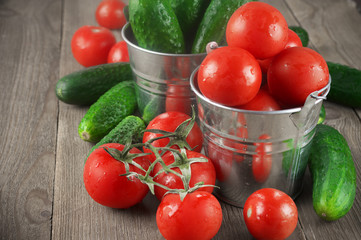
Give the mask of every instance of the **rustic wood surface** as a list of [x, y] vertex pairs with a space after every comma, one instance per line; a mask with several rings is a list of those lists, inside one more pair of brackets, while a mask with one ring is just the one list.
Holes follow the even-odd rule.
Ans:
[[[88, 108], [68, 105], [58, 101], [54, 92], [54, 87], [57, 80], [64, 75], [83, 68], [73, 59], [70, 48], [70, 40], [76, 29], [84, 25], [96, 25], [94, 13], [99, 0], [82, 1], [78, 0], [0, 0], [0, 7], [0, 165], [0, 239], [162, 239], [155, 222], [155, 217], [158, 201], [149, 194], [141, 204], [127, 210], [114, 210], [96, 204], [87, 194], [83, 185], [82, 174], [84, 159], [92, 145], [81, 140], [77, 134], [77, 126]], [[353, 0], [266, 0], [284, 13], [289, 25], [302, 25], [310, 34], [310, 46], [322, 54], [326, 60], [337, 62], [361, 69], [361, 16]], [[306, 173], [304, 191], [296, 201], [299, 212], [298, 226], [289, 239], [361, 239], [361, 123], [361, 111], [326, 102], [326, 123], [338, 129], [348, 141], [355, 162], [358, 186], [354, 206], [344, 218], [331, 223], [319, 220], [312, 207], [310, 174]], [[222, 203], [224, 217], [221, 229], [214, 239], [252, 239], [245, 226], [241, 209]], [[114, 31], [116, 37], [120, 41], [120, 31]]]

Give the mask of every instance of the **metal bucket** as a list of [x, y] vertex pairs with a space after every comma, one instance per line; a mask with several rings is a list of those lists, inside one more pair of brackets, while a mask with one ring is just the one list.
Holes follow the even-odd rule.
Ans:
[[197, 83], [197, 69], [191, 74], [190, 83], [192, 90], [197, 96], [198, 115], [202, 131], [204, 135], [204, 152], [214, 163], [217, 175], [217, 184], [221, 188], [214, 190], [217, 197], [230, 204], [239, 207], [243, 207], [247, 197], [255, 191], [262, 188], [276, 188], [295, 198], [300, 194], [303, 186], [303, 178], [307, 165], [311, 143], [313, 138], [323, 100], [329, 92], [331, 79], [326, 87], [309, 95], [303, 107], [276, 111], [253, 111], [237, 109], [221, 105], [210, 100], [203, 96], [199, 90]]
[[138, 105], [140, 113], [145, 121], [149, 121], [157, 115], [166, 111], [180, 111], [191, 115], [191, 105], [196, 103], [195, 96], [191, 90], [189, 84], [189, 78], [194, 69], [200, 65], [206, 54], [170, 54], [151, 51], [138, 46], [129, 23], [122, 28], [122, 38], [126, 41], [128, 49], [131, 67], [136, 81], [136, 89]]

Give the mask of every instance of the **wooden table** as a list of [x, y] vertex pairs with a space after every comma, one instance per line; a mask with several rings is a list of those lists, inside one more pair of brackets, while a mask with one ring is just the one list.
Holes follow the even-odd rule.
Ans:
[[[99, 0], [82, 1], [78, 0], [2, 0], [0, 4], [0, 134], [0, 239], [163, 239], [156, 227], [155, 217], [158, 201], [149, 194], [141, 204], [127, 210], [114, 210], [95, 203], [88, 195], [83, 185], [82, 175], [84, 159], [92, 145], [81, 140], [77, 134], [77, 126], [88, 108], [68, 105], [58, 101], [54, 92], [54, 87], [57, 80], [64, 75], [83, 68], [73, 59], [70, 48], [70, 40], [76, 29], [84, 25], [96, 25], [94, 13]], [[361, 69], [361, 16], [352, 0], [266, 0], [284, 13], [289, 25], [299, 25], [307, 29], [310, 36], [310, 47], [321, 53], [326, 60], [344, 64]], [[312, 208], [312, 196], [310, 174], [306, 173], [304, 191], [296, 201], [299, 212], [299, 221], [296, 229], [289, 239], [361, 239], [361, 123], [361, 110], [325, 102], [327, 115], [325, 123], [338, 129], [344, 136], [348, 142], [354, 158], [358, 179], [357, 193], [353, 208], [344, 218], [334, 222], [321, 221]], [[251, 239], [244, 222], [241, 209], [222, 203], [223, 215], [223, 225], [214, 239]], [[120, 31], [114, 31], [118, 40], [120, 40]]]

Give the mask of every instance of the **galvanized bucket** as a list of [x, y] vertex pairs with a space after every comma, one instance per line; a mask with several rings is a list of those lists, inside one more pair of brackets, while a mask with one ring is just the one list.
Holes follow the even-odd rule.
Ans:
[[190, 90], [189, 79], [191, 74], [196, 67], [200, 65], [206, 54], [172, 54], [156, 52], [144, 49], [138, 46], [134, 37], [130, 24], [128, 23], [122, 28], [122, 38], [126, 41], [128, 49], [131, 67], [136, 81], [136, 87], [137, 99], [140, 113], [145, 121], [149, 121], [157, 115], [166, 111], [180, 111], [191, 115], [191, 105], [196, 103], [194, 93]]
[[331, 79], [326, 87], [309, 95], [303, 107], [270, 112], [264, 111], [253, 111], [237, 109], [221, 105], [210, 100], [202, 95], [197, 86], [197, 68], [192, 74], [190, 80], [192, 91], [196, 94], [199, 120], [204, 136], [204, 152], [214, 163], [217, 174], [217, 184], [220, 188], [215, 190], [215, 194], [224, 201], [238, 207], [243, 207], [247, 197], [255, 191], [262, 188], [276, 188], [295, 198], [300, 194], [303, 184], [303, 178], [307, 165], [310, 148], [323, 100], [329, 92]]

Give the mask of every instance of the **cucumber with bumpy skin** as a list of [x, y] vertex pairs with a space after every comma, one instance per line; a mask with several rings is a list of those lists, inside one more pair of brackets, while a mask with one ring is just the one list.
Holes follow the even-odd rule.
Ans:
[[313, 139], [309, 161], [309, 168], [312, 175], [313, 183], [313, 206], [318, 216], [325, 220], [330, 221], [336, 220], [344, 216], [351, 208], [355, 199], [356, 185], [356, 173], [351, 151], [344, 137], [334, 128], [323, 124], [318, 124], [316, 127], [316, 133]]
[[89, 153], [89, 154], [103, 144], [110, 143], [117, 143], [125, 145], [129, 142], [135, 143], [139, 143], [142, 139], [143, 133], [146, 127], [144, 121], [140, 118], [136, 116], [130, 115], [125, 118], [114, 128], [105, 136], [94, 146], [92, 148]]
[[174, 11], [171, 6], [169, 1], [157, 0], [129, 0], [129, 21], [138, 44], [141, 47], [150, 50], [165, 53], [173, 53], [177, 54], [185, 52], [185, 46], [184, 37], [177, 18]]
[[178, 20], [184, 36], [185, 40], [186, 48], [190, 51], [197, 29], [201, 21], [205, 11], [210, 3], [210, 0], [169, 0]]
[[126, 117], [134, 113], [137, 108], [137, 102], [135, 92], [134, 81], [126, 81], [117, 84], [100, 97], [97, 102], [90, 106], [90, 107], [81, 121], [78, 128], [78, 132], [81, 138], [86, 141], [93, 142], [98, 142], [106, 135], [121, 121]]
[[87, 68], [71, 73], [58, 80], [55, 88], [55, 92], [58, 99], [67, 104], [82, 105], [90, 105], [97, 101], [99, 97], [115, 85], [120, 82], [133, 79], [131, 68], [129, 63], [117, 63], [103, 64]]

